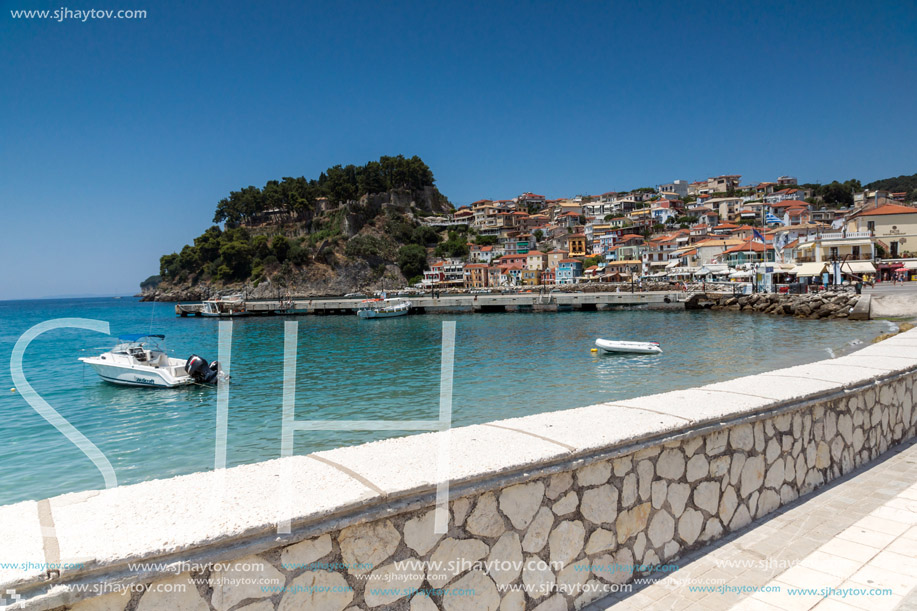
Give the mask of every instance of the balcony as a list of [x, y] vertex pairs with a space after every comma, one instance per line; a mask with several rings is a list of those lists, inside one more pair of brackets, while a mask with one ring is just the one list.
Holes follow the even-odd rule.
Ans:
[[873, 237], [873, 232], [869, 231], [859, 231], [855, 232], [846, 232], [824, 233], [804, 236], [799, 239], [801, 243], [820, 241], [832, 240], [869, 239]]
[[[847, 262], [858, 261], [872, 261], [872, 256], [868, 253], [863, 253], [859, 255], [838, 255], [838, 261], [842, 260]], [[798, 263], [816, 262], [814, 255], [807, 255], [803, 256], [797, 256], [795, 260]], [[830, 255], [823, 255], [820, 262], [830, 263], [831, 259]]]

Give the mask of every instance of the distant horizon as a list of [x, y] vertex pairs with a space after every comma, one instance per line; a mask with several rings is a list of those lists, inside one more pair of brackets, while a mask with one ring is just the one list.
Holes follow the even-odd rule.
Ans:
[[[622, 190], [724, 174], [743, 174], [743, 185], [792, 174], [802, 182], [869, 181], [917, 172], [917, 123], [912, 119], [917, 87], [917, 15], [913, 3], [771, 3], [761, 8], [714, 0], [689, 5], [669, 0], [640, 3], [428, 3], [420, 1], [313, 3], [181, 2], [162, 0], [137, 19], [52, 20], [0, 14], [0, 41], [7, 60], [0, 65], [4, 146], [0, 148], [0, 201], [4, 212], [0, 243], [0, 300], [63, 294], [134, 295], [145, 278], [158, 273], [160, 256], [179, 251], [209, 226], [217, 203], [231, 191], [288, 176], [313, 178], [331, 165], [361, 164], [384, 155], [418, 155], [433, 170], [438, 188], [457, 207], [484, 198], [508, 199], [529, 191], [554, 198]], [[96, 0], [94, 9], [125, 9], [115, 0]]]
[[25, 301], [60, 300], [99, 299], [128, 298], [137, 298], [139, 292], [130, 294], [85, 294], [63, 295], [52, 295], [40, 297], [24, 297], [5, 299], [0, 299], [0, 303], [8, 302]]

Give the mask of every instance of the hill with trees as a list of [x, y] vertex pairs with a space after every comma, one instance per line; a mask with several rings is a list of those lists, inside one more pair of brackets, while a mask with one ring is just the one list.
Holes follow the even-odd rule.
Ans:
[[893, 193], [899, 192], [903, 192], [907, 193], [906, 200], [910, 202], [917, 201], [917, 173], [910, 175], [904, 175], [893, 178], [881, 179], [867, 184], [866, 188], [872, 190], [886, 190]]
[[362, 165], [332, 166], [314, 179], [286, 177], [268, 182], [262, 187], [249, 186], [231, 193], [217, 203], [212, 226], [179, 251], [161, 257], [158, 283], [145, 280], [141, 290], [144, 299], [166, 301], [205, 298], [213, 294], [242, 290], [252, 297], [300, 296], [347, 293], [351, 291], [400, 286], [418, 279], [426, 264], [428, 249], [451, 249], [464, 240], [452, 232], [446, 237], [418, 220], [422, 217], [451, 212], [452, 206], [436, 188], [432, 170], [418, 157], [398, 156], [385, 156]]

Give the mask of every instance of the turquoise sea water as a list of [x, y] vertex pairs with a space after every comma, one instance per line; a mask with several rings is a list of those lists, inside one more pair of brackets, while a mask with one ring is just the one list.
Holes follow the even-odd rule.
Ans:
[[[453, 426], [457, 426], [567, 408], [693, 386], [825, 358], [856, 340], [868, 341], [886, 328], [880, 322], [817, 321], [723, 312], [610, 311], [533, 314], [424, 315], [372, 321], [349, 316], [298, 316], [299, 326], [296, 419], [358, 419], [435, 420], [438, 416], [441, 326], [444, 320], [456, 320]], [[35, 339], [25, 354], [25, 375], [37, 392], [106, 454], [122, 484], [210, 469], [214, 463], [216, 390], [209, 388], [150, 389], [117, 387], [103, 382], [76, 357], [101, 353], [114, 345], [114, 338], [84, 330], [54, 330]], [[78, 317], [109, 321], [113, 335], [136, 332], [164, 333], [172, 356], [184, 358], [194, 352], [211, 361], [217, 357], [217, 320], [174, 317], [173, 304], [152, 304], [126, 298], [0, 302], [0, 378], [4, 379], [0, 401], [0, 504], [104, 486], [102, 477], [87, 457], [13, 392], [9, 366], [12, 347], [21, 334], [35, 324], [55, 318]], [[236, 318], [233, 328], [228, 447], [228, 465], [250, 463], [280, 456], [284, 318]], [[401, 432], [315, 432], [296, 432], [295, 452], [304, 453], [409, 433]], [[666, 352], [658, 356], [598, 356], [590, 352], [596, 337], [660, 341]]]

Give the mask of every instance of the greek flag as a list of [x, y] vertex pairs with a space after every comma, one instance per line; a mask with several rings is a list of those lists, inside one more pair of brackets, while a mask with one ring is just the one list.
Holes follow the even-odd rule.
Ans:
[[765, 218], [766, 224], [778, 223], [782, 225], [783, 221], [778, 217], [772, 213], [767, 213]]

